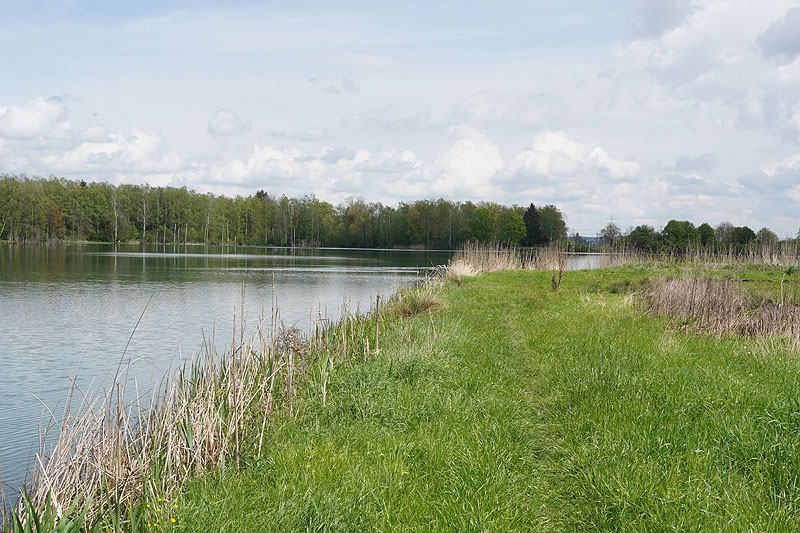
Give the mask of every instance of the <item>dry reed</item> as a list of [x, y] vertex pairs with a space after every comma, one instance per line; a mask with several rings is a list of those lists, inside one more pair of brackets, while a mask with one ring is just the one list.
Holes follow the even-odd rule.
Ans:
[[407, 318], [421, 314], [426, 314], [441, 308], [443, 304], [433, 290], [433, 285], [428, 283], [416, 287], [405, 291], [399, 292], [394, 299], [394, 308], [399, 315]]
[[[135, 379], [132, 385], [121, 367], [105, 395], [93, 396], [74, 383], [60, 417], [50, 412], [51, 423], [42, 433], [29, 485], [13, 511], [23, 524], [29, 516], [53, 516], [59, 521], [75, 514], [88, 524], [102, 522], [123, 510], [130, 516], [145, 502], [168, 498], [189, 479], [213, 467], [233, 461], [237, 466], [245, 438], [261, 454], [268, 417], [278, 410], [296, 416], [302, 391], [318, 383], [324, 404], [330, 374], [337, 363], [357, 357], [366, 358], [377, 342], [379, 315], [377, 307], [371, 315], [353, 315], [344, 306], [339, 324], [320, 318], [309, 338], [296, 328], [281, 326], [275, 304], [269, 321], [262, 315], [253, 334], [245, 336], [246, 322], [241, 314], [238, 326], [234, 316], [232, 347], [220, 355], [211, 345], [206, 345], [189, 366], [163, 377], [159, 385], [146, 393], [139, 392]], [[48, 432], [55, 432], [53, 444], [48, 437]]]
[[727, 280], [691, 277], [658, 280], [651, 283], [644, 292], [647, 308], [654, 313], [673, 317], [683, 322], [685, 327], [718, 335], [731, 334], [743, 336], [782, 336], [788, 338], [795, 348], [800, 340], [800, 308], [793, 297], [790, 302], [786, 297], [777, 303], [765, 298], [757, 298], [745, 292], [738, 283]]
[[466, 244], [456, 252], [449, 262], [446, 276], [450, 279], [466, 276], [472, 276], [481, 273], [508, 270], [532, 269], [535, 261], [533, 253], [529, 252], [521, 252], [513, 247], [506, 247], [496, 243], [484, 244], [472, 242]]

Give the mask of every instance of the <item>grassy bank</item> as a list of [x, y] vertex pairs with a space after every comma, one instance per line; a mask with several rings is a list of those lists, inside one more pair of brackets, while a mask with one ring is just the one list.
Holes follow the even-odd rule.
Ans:
[[[558, 291], [552, 290], [551, 273], [530, 271], [501, 272], [460, 279], [439, 289], [444, 308], [393, 322], [380, 332], [380, 354], [346, 364], [330, 376], [325, 407], [316, 393], [309, 395], [294, 418], [278, 417], [267, 427], [261, 454], [243, 444], [241, 468], [221, 465], [192, 482], [170, 503], [170, 522], [159, 518], [165, 511], [149, 511], [165, 527], [186, 531], [335, 530], [555, 530], [795, 530], [800, 528], [800, 398], [800, 363], [784, 339], [713, 337], [682, 328], [680, 322], [647, 314], [630, 291], [644, 279], [670, 273], [630, 266], [622, 269], [567, 273]], [[781, 279], [782, 271], [756, 269], [762, 286]]]

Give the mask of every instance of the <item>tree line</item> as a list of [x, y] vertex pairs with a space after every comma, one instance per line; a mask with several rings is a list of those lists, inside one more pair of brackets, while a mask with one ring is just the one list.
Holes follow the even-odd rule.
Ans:
[[[753, 245], [775, 246], [781, 241], [776, 233], [764, 226], [756, 232], [747, 226], [735, 226], [726, 220], [713, 227], [707, 222], [696, 226], [690, 221], [670, 220], [662, 230], [658, 231], [650, 225], [639, 225], [623, 234], [617, 225], [612, 222], [608, 223], [600, 232], [600, 245], [622, 245], [647, 253], [667, 251], [679, 252], [698, 247], [710, 249], [744, 250]], [[800, 231], [797, 238], [800, 239]]]
[[506, 206], [491, 202], [456, 202], [442, 199], [401, 202], [396, 208], [352, 196], [337, 206], [310, 195], [294, 198], [279, 196], [260, 190], [249, 196], [228, 197], [181, 188], [143, 185], [117, 185], [52, 177], [42, 178], [3, 174], [0, 178], [0, 240], [15, 242], [54, 242], [67, 240], [113, 242], [196, 243], [238, 245], [301, 246], [454, 249], [469, 241], [535, 246], [566, 239], [567, 233], [563, 215], [555, 206]]

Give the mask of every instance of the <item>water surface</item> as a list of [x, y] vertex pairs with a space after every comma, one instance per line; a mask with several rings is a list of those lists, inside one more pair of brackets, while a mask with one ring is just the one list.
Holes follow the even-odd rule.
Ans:
[[424, 276], [426, 269], [446, 262], [451, 254], [444, 252], [365, 250], [333, 250], [297, 251], [281, 249], [190, 246], [118, 245], [26, 246], [0, 245], [0, 368], [4, 382], [0, 390], [0, 465], [4, 481], [15, 488], [25, 479], [25, 469], [38, 445], [38, 427], [48, 421], [40, 418], [43, 403], [55, 410], [63, 403], [71, 384], [68, 376], [77, 374], [76, 382], [83, 389], [101, 390], [111, 382], [132, 331], [136, 328], [122, 363], [130, 363], [130, 376], [144, 389], [166, 370], [179, 365], [212, 338], [220, 350], [231, 343], [234, 311], [239, 318], [242, 282], [246, 292], [245, 316], [252, 330], [262, 310], [268, 318], [276, 300], [283, 322], [308, 330], [316, 317], [339, 318], [345, 304], [349, 310], [368, 310], [379, 293], [385, 295]]

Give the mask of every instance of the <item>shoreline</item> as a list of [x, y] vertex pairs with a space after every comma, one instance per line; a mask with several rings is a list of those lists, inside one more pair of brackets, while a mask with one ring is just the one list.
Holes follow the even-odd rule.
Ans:
[[[292, 456], [292, 442], [302, 449], [305, 438], [284, 440], [284, 433], [331, 431], [340, 439], [356, 428], [350, 427], [344, 434], [338, 424], [339, 414], [361, 410], [383, 419], [392, 412], [391, 403], [374, 402], [365, 398], [379, 397], [385, 384], [359, 385], [361, 378], [351, 380], [372, 368], [382, 368], [383, 376], [395, 376], [388, 383], [401, 394], [415, 396], [415, 384], [425, 383], [434, 368], [438, 368], [437, 357], [447, 362], [446, 381], [436, 381], [440, 387], [461, 379], [450, 371], [464, 365], [469, 368], [478, 358], [489, 368], [477, 371], [490, 379], [480, 386], [492, 387], [495, 379], [504, 380], [503, 358], [480, 359], [497, 346], [478, 344], [462, 351], [456, 348], [474, 336], [491, 338], [502, 331], [515, 332], [514, 320], [522, 320], [536, 333], [535, 342], [559, 342], [558, 327], [572, 332], [576, 326], [562, 320], [571, 315], [590, 330], [617, 327], [608, 319], [641, 321], [651, 334], [640, 341], [655, 342], [663, 335], [685, 335], [671, 332], [662, 320], [639, 316], [628, 303], [639, 281], [655, 274], [660, 276], [681, 271], [679, 266], [630, 266], [611, 270], [575, 271], [567, 273], [562, 286], [550, 285], [552, 271], [511, 271], [474, 276], [460, 273], [452, 267], [440, 281], [402, 290], [361, 317], [345, 316], [337, 323], [315, 332], [307, 340], [295, 332], [286, 332], [281, 336], [274, 325], [250, 339], [240, 336], [236, 344], [221, 356], [211, 349], [205, 353], [206, 368], [191, 366], [189, 382], [177, 377], [177, 382], [186, 384], [165, 395], [184, 407], [154, 419], [162, 428], [176, 427], [175, 420], [193, 420], [188, 407], [197, 397], [217, 398], [200, 410], [207, 414], [219, 409], [219, 399], [225, 396], [226, 409], [247, 404], [247, 408], [205, 424], [203, 429], [177, 424], [176, 438], [171, 441], [172, 463], [157, 466], [163, 473], [181, 463], [184, 473], [164, 484], [164, 477], [156, 484], [160, 489], [137, 492], [133, 485], [122, 485], [122, 492], [133, 499], [120, 501], [128, 516], [115, 519], [140, 522], [148, 518], [146, 503], [161, 497], [180, 506], [170, 517], [183, 524], [227, 519], [235, 523], [237, 517], [223, 513], [219, 517], [204, 515], [193, 501], [195, 497], [207, 498], [209, 487], [204, 480], [216, 479], [224, 484], [252, 474], [259, 477], [258, 466], [265, 463], [273, 447]], [[201, 461], [196, 438], [213, 433], [213, 427], [225, 428], [212, 439], [220, 446]], [[84, 516], [108, 521], [116, 497], [106, 491], [103, 507]], [[703, 338], [699, 341], [713, 351], [717, 345], [758, 346], [758, 342], [748, 340], [732, 341]], [[492, 526], [512, 527], [523, 523], [511, 508], [502, 506], [504, 520]], [[333, 488], [315, 477], [306, 489], [322, 495]], [[334, 468], [318, 449], [312, 453], [315, 469]], [[585, 302], [596, 302], [603, 305], [585, 316], [567, 313], [568, 309], [585, 309]], [[773, 267], [770, 271], [757, 267], [749, 278], [775, 277], [780, 272]], [[261, 524], [300, 526], [279, 513], [275, 521]], [[414, 421], [421, 415], [412, 402], [404, 407]], [[138, 438], [132, 448], [142, 454], [147, 438]], [[402, 494], [389, 500], [395, 505], [410, 505]], [[498, 257], [490, 250], [477, 264], [484, 268], [488, 259]], [[128, 408], [113, 403], [113, 392], [107, 404], [120, 412]], [[131, 454], [111, 451], [110, 457], [118, 463], [120, 458]], [[542, 324], [530, 323], [530, 313], [545, 320]], [[384, 454], [393, 453], [391, 443], [386, 441]], [[428, 442], [420, 436], [402, 442]], [[359, 449], [365, 444], [357, 440], [350, 445]], [[438, 416], [435, 410], [428, 414], [434, 422]], [[225, 383], [236, 383], [234, 389], [226, 389]], [[415, 523], [412, 516], [400, 513], [407, 520]], [[60, 501], [63, 508], [70, 502], [67, 498]], [[521, 349], [517, 341], [505, 341]], [[368, 490], [370, 485], [363, 485], [358, 491]], [[354, 406], [346, 407], [347, 403], [358, 400]], [[509, 351], [504, 357], [518, 357]], [[610, 306], [611, 314], [601, 310]], [[208, 405], [216, 405], [215, 409], [208, 410]], [[459, 493], [458, 500], [468, 495]], [[527, 307], [537, 300], [536, 307]], [[228, 465], [237, 465], [232, 471]]]

